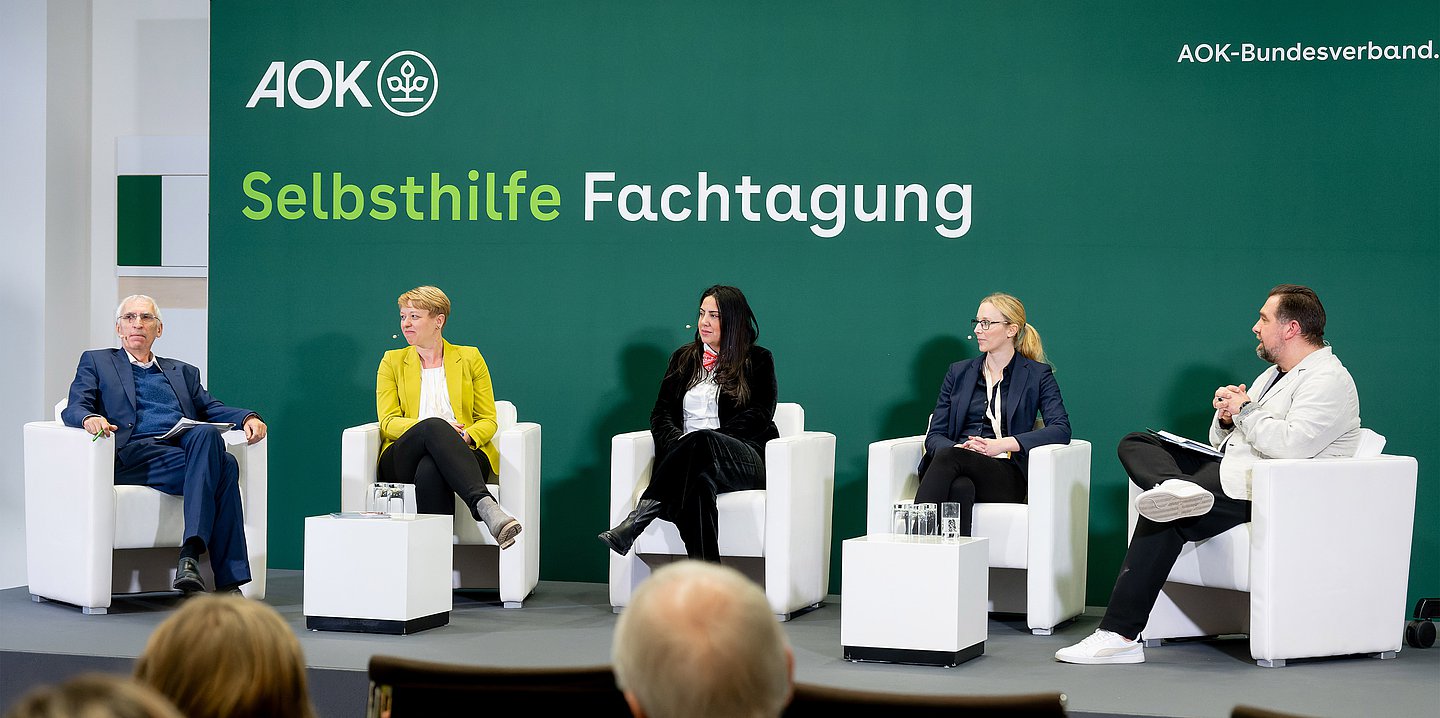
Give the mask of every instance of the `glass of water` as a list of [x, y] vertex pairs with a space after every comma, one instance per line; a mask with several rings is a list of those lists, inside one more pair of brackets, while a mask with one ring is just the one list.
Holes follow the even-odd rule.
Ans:
[[914, 535], [923, 536], [932, 536], [937, 534], [937, 506], [933, 503], [916, 504], [915, 522], [912, 527]]
[[949, 541], [957, 540], [961, 537], [960, 504], [956, 502], [945, 502], [940, 505], [940, 534], [943, 539]]
[[910, 534], [910, 511], [912, 506], [912, 502], [902, 501], [893, 504], [892, 511], [892, 528], [891, 533], [895, 535], [906, 535]]

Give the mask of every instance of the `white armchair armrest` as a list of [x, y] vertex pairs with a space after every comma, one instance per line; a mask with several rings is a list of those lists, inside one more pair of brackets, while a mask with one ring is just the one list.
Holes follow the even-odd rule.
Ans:
[[377, 421], [345, 429], [342, 434], [341, 461], [341, 510], [349, 512], [364, 511], [366, 504], [365, 496], [368, 487], [375, 482], [380, 448], [380, 434]]
[[531, 422], [519, 422], [499, 434], [496, 443], [500, 458], [499, 495], [506, 510], [520, 521], [523, 528], [513, 547], [500, 551], [499, 584], [500, 597], [507, 607], [518, 607], [537, 585], [539, 578], [541, 447], [541, 425]]
[[248, 444], [243, 430], [231, 430], [222, 435], [227, 450], [237, 461], [248, 558], [253, 580], [241, 587], [242, 594], [248, 598], [262, 599], [266, 596], [268, 565], [268, 436], [253, 444]]
[[27, 423], [24, 428], [26, 540], [30, 547], [47, 546], [48, 551], [27, 550], [27, 573], [30, 593], [89, 608], [104, 608], [111, 605], [112, 546], [115, 532], [114, 459], [114, 437], [95, 439], [83, 429], [68, 427], [57, 421]]
[[653, 468], [655, 451], [653, 437], [650, 431], [642, 430], [617, 435], [612, 438], [610, 497], [610, 527], [618, 524], [632, 511], [640, 495], [648, 485]]
[[1255, 463], [1252, 476], [1251, 613], [1251, 650], [1257, 660], [1397, 651], [1401, 647], [1417, 482], [1417, 461], [1412, 457], [1382, 456], [1370, 458], [1262, 460]]
[[1074, 439], [1067, 445], [1045, 445], [1029, 451], [1028, 490], [1027, 624], [1032, 630], [1049, 628], [1084, 611], [1087, 568], [1091, 451], [1090, 442]]
[[765, 589], [771, 605], [778, 613], [787, 614], [823, 600], [828, 591], [830, 532], [834, 479], [835, 435], [825, 432], [806, 431], [801, 434], [773, 439], [766, 444], [766, 534]]
[[924, 451], [924, 435], [873, 442], [869, 449], [866, 513], [866, 529], [868, 534], [883, 534], [892, 532], [892, 507], [895, 502], [912, 499], [918, 487], [918, 466]]

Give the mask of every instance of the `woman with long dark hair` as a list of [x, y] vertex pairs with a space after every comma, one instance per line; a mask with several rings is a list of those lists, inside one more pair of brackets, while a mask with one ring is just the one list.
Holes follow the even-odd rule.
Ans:
[[774, 421], [777, 391], [773, 357], [769, 351], [755, 344], [759, 326], [743, 293], [733, 286], [715, 285], [702, 292], [695, 339], [673, 352], [651, 415], [651, 430], [655, 446], [655, 463], [650, 483], [639, 499], [635, 510], [620, 524], [598, 535], [618, 555], [628, 554], [637, 538], [656, 517], [676, 523], [690, 557], [718, 563], [716, 496], [721, 493], [764, 488], [764, 443], [779, 436]]

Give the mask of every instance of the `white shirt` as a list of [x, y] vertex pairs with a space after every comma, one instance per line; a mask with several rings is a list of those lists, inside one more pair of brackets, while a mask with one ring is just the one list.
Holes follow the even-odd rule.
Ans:
[[714, 370], [706, 372], [702, 380], [686, 392], [683, 398], [683, 433], [687, 434], [700, 429], [718, 429], [720, 425], [718, 400], [719, 388], [714, 378]]
[[447, 384], [443, 366], [431, 368], [421, 368], [422, 379], [419, 410], [417, 418], [421, 420], [434, 417], [440, 418], [450, 423], [457, 423], [449, 397]]

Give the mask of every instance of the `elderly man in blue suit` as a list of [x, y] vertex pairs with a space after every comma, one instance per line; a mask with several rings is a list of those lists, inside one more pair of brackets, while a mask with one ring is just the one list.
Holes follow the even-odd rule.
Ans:
[[218, 591], [233, 591], [251, 580], [245, 540], [236, 460], [226, 452], [220, 430], [215, 426], [199, 425], [170, 438], [162, 438], [181, 418], [242, 425], [249, 443], [259, 442], [266, 435], [266, 425], [255, 412], [225, 405], [205, 391], [195, 366], [152, 354], [152, 344], [164, 333], [160, 310], [149, 296], [133, 295], [124, 299], [116, 310], [116, 329], [122, 348], [84, 351], [61, 418], [68, 426], [81, 427], [98, 438], [115, 437], [115, 483], [150, 486], [168, 494], [183, 496], [184, 535], [173, 588], [188, 593], [205, 590], [197, 559], [208, 551]]

